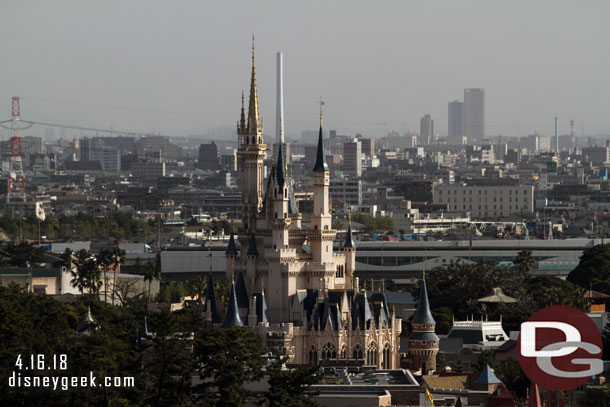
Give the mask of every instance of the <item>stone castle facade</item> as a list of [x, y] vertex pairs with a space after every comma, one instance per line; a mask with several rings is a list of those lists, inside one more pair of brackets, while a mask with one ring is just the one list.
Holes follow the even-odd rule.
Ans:
[[337, 232], [333, 228], [329, 193], [330, 175], [323, 148], [321, 112], [316, 162], [313, 171], [313, 213], [307, 226], [297, 208], [289, 169], [281, 147], [268, 177], [264, 180], [264, 164], [267, 148], [264, 142], [262, 123], [259, 113], [254, 53], [253, 47], [250, 96], [246, 115], [243, 94], [241, 113], [237, 128], [239, 146], [238, 161], [242, 174], [243, 216], [237, 239], [232, 235], [226, 252], [227, 276], [233, 282], [226, 314], [223, 322], [217, 309], [212, 284], [208, 284], [204, 310], [207, 321], [227, 327], [246, 325], [255, 332], [267, 350], [277, 355], [287, 357], [290, 364], [322, 364], [327, 365], [348, 363], [373, 365], [379, 368], [392, 369], [400, 367], [400, 345], [401, 321], [388, 307], [383, 290], [368, 292], [360, 289], [358, 279], [354, 276], [356, 248], [352, 238], [350, 224], [345, 242], [339, 250], [335, 250], [333, 244], [337, 238]]

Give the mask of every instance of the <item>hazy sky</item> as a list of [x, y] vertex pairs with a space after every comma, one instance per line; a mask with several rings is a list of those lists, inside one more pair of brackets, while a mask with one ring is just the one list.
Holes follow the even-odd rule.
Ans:
[[577, 134], [610, 133], [610, 4], [607, 0], [569, 1], [353, 1], [160, 1], [4, 0], [0, 17], [0, 48], [3, 52], [0, 74], [0, 118], [10, 119], [10, 96], [22, 96], [22, 119], [84, 126], [160, 132], [181, 135], [223, 126], [234, 126], [239, 116], [241, 90], [249, 88], [251, 33], [256, 35], [257, 72], [261, 110], [266, 136], [274, 137], [275, 103], [275, 52], [284, 52], [285, 125], [288, 135], [317, 127], [318, 97], [326, 99], [325, 125], [346, 134], [362, 133], [378, 137], [393, 129], [419, 131], [419, 118], [430, 112], [437, 132], [446, 133], [448, 101], [462, 99], [464, 87], [485, 87], [487, 134], [522, 135], [535, 131], [551, 133], [554, 115], [559, 116], [561, 133], [569, 133], [568, 120], [575, 119]]

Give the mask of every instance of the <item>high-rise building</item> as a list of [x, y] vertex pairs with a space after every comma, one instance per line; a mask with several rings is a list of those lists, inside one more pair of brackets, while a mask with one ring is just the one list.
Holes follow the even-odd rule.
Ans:
[[345, 173], [359, 178], [362, 174], [362, 145], [360, 140], [355, 139], [350, 142], [346, 142], [344, 145], [344, 161], [343, 168]]
[[452, 144], [463, 144], [463, 103], [457, 100], [448, 103], [448, 142]]
[[211, 170], [216, 171], [219, 167], [218, 146], [213, 142], [209, 144], [201, 144], [199, 148], [199, 157], [198, 168], [206, 170]]
[[463, 120], [463, 136], [465, 136], [468, 142], [477, 141], [481, 141], [485, 136], [485, 91], [481, 88], [473, 88], [471, 89], [464, 89]]
[[429, 114], [427, 114], [421, 118], [420, 123], [420, 130], [421, 144], [428, 145], [433, 141], [434, 129], [434, 124], [433, 120]]
[[367, 156], [375, 156], [375, 139], [369, 138], [360, 138], [362, 153], [366, 155]]

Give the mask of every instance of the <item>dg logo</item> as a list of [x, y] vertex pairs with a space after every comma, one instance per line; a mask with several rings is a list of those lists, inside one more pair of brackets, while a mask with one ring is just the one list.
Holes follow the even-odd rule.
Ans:
[[602, 341], [600, 333], [594, 322], [583, 312], [569, 306], [551, 306], [538, 311], [522, 324], [518, 342], [518, 357], [521, 368], [531, 381], [548, 390], [555, 391], [562, 391], [571, 390], [585, 383], [593, 376], [603, 372], [602, 349]]

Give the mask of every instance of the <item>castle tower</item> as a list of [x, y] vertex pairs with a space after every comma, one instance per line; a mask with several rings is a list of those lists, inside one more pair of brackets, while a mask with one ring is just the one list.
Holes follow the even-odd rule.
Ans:
[[416, 313], [412, 321], [412, 333], [408, 339], [408, 344], [409, 354], [411, 361], [411, 370], [416, 371], [420, 369], [423, 376], [430, 371], [436, 370], [436, 356], [439, 350], [439, 339], [435, 332], [435, 322], [430, 310], [425, 280], [425, 276], [421, 282], [418, 304]]
[[230, 235], [229, 243], [225, 252], [226, 260], [226, 274], [227, 280], [231, 280], [234, 270], [235, 272], [235, 264], [238, 256], [238, 252], [233, 231], [232, 231]]
[[348, 227], [346, 239], [343, 246], [343, 249], [345, 257], [345, 264], [344, 277], [345, 280], [344, 287], [350, 287], [353, 285], [353, 281], [355, 268], [355, 257], [356, 247], [353, 239], [351, 225], [351, 210], [348, 214]]
[[266, 257], [269, 265], [268, 278], [268, 291], [273, 294], [269, 298], [269, 313], [271, 322], [289, 321], [289, 304], [290, 296], [296, 292], [296, 287], [294, 283], [294, 277], [289, 276], [288, 269], [291, 262], [296, 256], [296, 250], [290, 248], [289, 235], [289, 229], [291, 225], [291, 219], [289, 215], [289, 181], [286, 176], [286, 168], [283, 155], [282, 143], [280, 141], [274, 175], [270, 185], [272, 209], [268, 221], [272, 236], [272, 247], [266, 251]]
[[312, 233], [309, 237], [313, 262], [314, 271], [318, 273], [322, 272], [325, 277], [331, 285], [327, 285], [327, 288], [334, 289], [334, 279], [328, 278], [333, 276], [335, 271], [332, 269], [333, 255], [333, 242], [336, 237], [336, 232], [331, 229], [331, 225], [332, 217], [330, 211], [329, 193], [330, 177], [329, 167], [326, 162], [325, 157], [323, 143], [322, 108], [324, 103], [320, 100], [320, 126], [316, 160], [313, 170], [314, 205], [311, 220]]
[[239, 146], [237, 152], [238, 160], [242, 173], [242, 190], [243, 204], [242, 227], [246, 232], [240, 241], [242, 246], [242, 253], [246, 251], [248, 243], [247, 236], [255, 230], [255, 217], [262, 207], [263, 197], [263, 162], [266, 152], [266, 146], [263, 142], [263, 132], [262, 122], [259, 113], [255, 67], [254, 38], [253, 40], [252, 49], [252, 66], [248, 114], [247, 121], [245, 116], [244, 105], [244, 97], [242, 92], [242, 104], [240, 120], [237, 125], [238, 141]]

